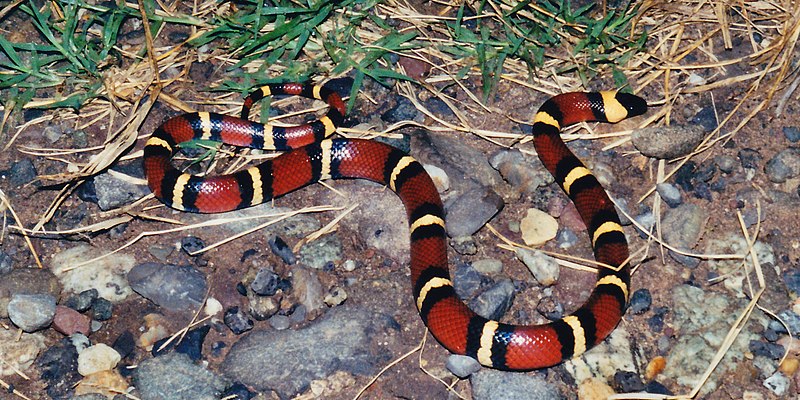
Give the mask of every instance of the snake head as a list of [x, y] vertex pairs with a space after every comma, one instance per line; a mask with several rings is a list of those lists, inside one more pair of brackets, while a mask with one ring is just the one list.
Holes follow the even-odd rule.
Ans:
[[615, 96], [617, 101], [622, 104], [627, 111], [627, 118], [644, 114], [647, 110], [648, 106], [645, 100], [638, 96], [631, 94], [627, 93], [617, 92]]

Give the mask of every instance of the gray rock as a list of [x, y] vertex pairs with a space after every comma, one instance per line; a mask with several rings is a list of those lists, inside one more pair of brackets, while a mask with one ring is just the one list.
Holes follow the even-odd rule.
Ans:
[[536, 193], [538, 188], [547, 186], [554, 182], [553, 176], [546, 170], [541, 162], [537, 157], [527, 156], [517, 149], [503, 149], [493, 154], [489, 160], [490, 165], [500, 173], [503, 178], [512, 186], [513, 190], [519, 194], [525, 193], [530, 194]]
[[[678, 249], [691, 251], [698, 241], [703, 232], [709, 216], [698, 206], [691, 203], [685, 203], [675, 208], [668, 210], [663, 215], [661, 229], [665, 241]], [[693, 268], [699, 264], [699, 259], [682, 255], [677, 253], [669, 252], [670, 256], [677, 261], [688, 267]]]
[[504, 207], [504, 202], [502, 198], [492, 190], [487, 188], [475, 188], [459, 196], [451, 202], [446, 205], [447, 215], [447, 232], [450, 237], [470, 236], [476, 232], [482, 227]]
[[13, 260], [11, 256], [4, 252], [0, 250], [0, 276], [7, 274], [11, 272], [13, 268]]
[[226, 380], [200, 365], [194, 364], [187, 355], [181, 353], [174, 352], [140, 362], [134, 372], [134, 384], [139, 391], [139, 397], [143, 400], [159, 400], [163, 399], [180, 400], [213, 400], [220, 399], [220, 395], [227, 385]]
[[497, 171], [492, 168], [483, 152], [469, 145], [469, 142], [458, 136], [451, 133], [428, 132], [428, 138], [430, 139], [431, 149], [435, 151], [442, 162], [429, 162], [441, 167], [449, 177], [464, 177], [468, 179], [451, 179], [452, 187], [455, 191], [464, 192], [476, 183], [481, 186], [492, 187], [502, 183], [503, 179]]
[[552, 286], [557, 282], [560, 275], [560, 269], [555, 258], [537, 250], [531, 250], [519, 247], [516, 251], [516, 255], [519, 260], [523, 262], [533, 275], [537, 282], [545, 286]]
[[775, 183], [782, 183], [799, 175], [800, 175], [800, 150], [793, 148], [789, 148], [781, 151], [766, 163], [764, 170], [769, 180]]
[[780, 372], [776, 372], [771, 376], [764, 381], [763, 385], [767, 388], [773, 393], [778, 396], [783, 396], [791, 385], [791, 381], [784, 374]]
[[669, 207], [674, 208], [682, 203], [682, 196], [680, 191], [677, 186], [673, 185], [669, 183], [659, 183], [656, 187], [657, 192], [661, 198]]
[[150, 189], [145, 185], [137, 185], [117, 178], [108, 173], [103, 173], [94, 177], [95, 187], [98, 201], [96, 202], [102, 211], [110, 210], [132, 202], [150, 193]]
[[316, 271], [305, 268], [297, 267], [293, 271], [293, 284], [294, 294], [297, 298], [300, 304], [304, 306], [307, 312], [313, 312], [325, 308], [324, 297], [324, 290], [322, 284], [317, 276]]
[[457, 377], [463, 379], [468, 377], [482, 368], [479, 362], [473, 358], [468, 356], [454, 354], [449, 356], [446, 362], [446, 368]]
[[472, 386], [474, 400], [559, 400], [564, 398], [559, 392], [557, 386], [549, 384], [541, 375], [524, 373], [506, 372], [489, 369], [483, 369], [471, 375], [470, 382]]
[[31, 182], [37, 177], [37, 172], [33, 163], [30, 159], [25, 158], [15, 162], [7, 172], [10, 178], [11, 187], [16, 188]]
[[506, 313], [513, 303], [515, 292], [515, 287], [512, 281], [508, 277], [500, 280], [488, 288], [469, 303], [470, 308], [479, 315], [492, 320], [498, 320]]
[[13, 295], [18, 294], [48, 294], [57, 298], [61, 292], [61, 288], [55, 275], [49, 269], [27, 268], [17, 268], [5, 275], [0, 280], [0, 318], [8, 318], [7, 307]]
[[48, 294], [16, 294], [12, 296], [7, 308], [9, 317], [14, 324], [25, 332], [33, 332], [47, 327], [52, 321], [55, 315], [56, 307], [56, 298]]
[[705, 136], [705, 132], [702, 126], [698, 125], [683, 126], [677, 125], [665, 126], [651, 127], [634, 131], [631, 136], [633, 146], [645, 156], [652, 157], [659, 159], [671, 159], [688, 154], [698, 146]]
[[127, 278], [130, 286], [133, 290], [149, 300], [160, 306], [173, 311], [182, 311], [195, 310], [202, 305], [207, 289], [207, 285], [205, 277], [202, 273], [192, 266], [178, 266], [155, 263], [144, 263], [135, 266], [128, 274]]
[[372, 375], [394, 355], [387, 354], [384, 346], [371, 346], [371, 340], [383, 337], [391, 323], [386, 316], [369, 313], [358, 307], [342, 306], [333, 309], [314, 324], [300, 330], [266, 331], [253, 331], [233, 345], [222, 365], [222, 369], [227, 377], [261, 391], [276, 390], [282, 398], [290, 398], [307, 389], [312, 380], [325, 378], [335, 371], [340, 370], [359, 375]]

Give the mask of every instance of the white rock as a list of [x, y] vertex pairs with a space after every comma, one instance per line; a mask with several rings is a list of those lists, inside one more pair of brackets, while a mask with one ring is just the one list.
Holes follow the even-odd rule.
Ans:
[[0, 354], [5, 362], [0, 362], [0, 376], [14, 375], [18, 371], [25, 371], [29, 369], [40, 352], [45, 349], [45, 338], [39, 333], [30, 334], [26, 333], [19, 334], [16, 329], [0, 329]]
[[126, 274], [132, 269], [136, 262], [133, 256], [121, 252], [78, 267], [74, 265], [102, 255], [105, 250], [99, 250], [87, 245], [79, 245], [55, 255], [51, 263], [51, 269], [61, 282], [66, 292], [79, 293], [92, 288], [97, 289], [99, 296], [113, 302], [120, 302], [133, 292], [126, 279]]
[[206, 301], [204, 311], [205, 315], [210, 316], [217, 315], [223, 311], [223, 307], [221, 303], [216, 299], [210, 296]]
[[120, 354], [108, 345], [102, 343], [98, 343], [82, 351], [78, 356], [78, 372], [83, 376], [87, 376], [102, 371], [110, 370], [114, 369], [121, 359]]
[[520, 227], [523, 240], [527, 246], [539, 246], [556, 237], [558, 229], [558, 222], [546, 212], [533, 208], [527, 210], [527, 215], [521, 220]]
[[449, 190], [450, 186], [450, 182], [448, 176], [444, 170], [434, 165], [427, 164], [423, 166], [426, 171], [429, 175], [433, 181], [439, 193], [443, 193]]

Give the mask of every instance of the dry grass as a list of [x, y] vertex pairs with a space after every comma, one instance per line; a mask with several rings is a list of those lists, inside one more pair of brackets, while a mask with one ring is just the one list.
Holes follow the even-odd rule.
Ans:
[[[696, 1], [644, 1], [634, 20], [636, 29], [649, 30], [647, 51], [636, 55], [624, 68], [632, 89], [659, 106], [640, 125], [673, 123], [680, 109], [691, 103], [726, 101], [736, 104], [728, 113], [718, 115], [719, 124], [691, 154], [675, 160], [651, 160], [634, 153], [631, 161], [655, 172], [649, 178], [651, 186], [638, 200], [649, 204], [658, 214], [663, 207], [658, 196], [653, 196], [656, 184], [669, 180], [686, 161], [708, 159], [757, 118], [779, 115], [789, 101], [796, 100], [800, 76], [797, 69], [797, 40], [800, 33], [800, 3], [785, 1], [758, 1], [735, 3]], [[205, 98], [188, 98], [182, 94], [192, 85], [188, 72], [193, 63], [212, 59], [223, 69], [239, 62], [238, 55], [212, 51], [202, 53], [185, 44], [163, 46], [159, 33], [145, 39], [145, 57], [133, 49], [119, 49], [127, 67], [111, 67], [104, 76], [102, 97], [89, 101], [78, 113], [59, 109], [17, 126], [8, 126], [10, 106], [4, 106], [2, 124], [11, 133], [6, 146], [63, 166], [63, 174], [39, 177], [45, 181], [66, 183], [34, 222], [21, 220], [13, 213], [15, 231], [24, 234], [36, 262], [42, 266], [27, 235], [67, 235], [95, 233], [135, 219], [179, 223], [150, 213], [156, 203], [149, 198], [114, 211], [95, 215], [91, 224], [71, 231], [45, 232], [44, 226], [83, 180], [104, 171], [119, 160], [141, 157], [141, 151], [132, 151], [148, 133], [139, 131], [157, 99], [179, 111], [189, 111], [201, 105], [233, 114], [238, 106], [233, 94], [202, 94]], [[392, 135], [405, 126], [421, 126], [432, 131], [453, 131], [473, 134], [502, 148], [528, 140], [517, 133], [480, 127], [480, 115], [498, 114], [518, 123], [468, 84], [479, 80], [482, 72], [468, 59], [456, 59], [441, 50], [442, 45], [462, 46], [442, 24], [451, 20], [460, 3], [435, 2], [436, 14], [425, 13], [405, 0], [389, 0], [377, 6], [374, 14], [401, 22], [403, 31], [416, 33], [421, 46], [398, 53], [430, 65], [430, 74], [417, 83], [401, 82], [394, 87], [398, 94], [409, 99], [430, 122], [405, 121], [376, 131], [352, 129], [341, 131], [348, 136]], [[546, 51], [543, 65], [533, 74], [523, 60], [507, 59], [498, 85], [517, 85], [547, 95], [583, 89], [579, 75], [556, 73], [567, 65], [580, 62], [561, 49]], [[43, 149], [15, 143], [24, 132], [54, 120], [67, 121], [79, 130], [102, 121], [107, 127], [106, 139], [86, 149]], [[754, 309], [766, 286], [752, 245], [759, 232], [751, 234], [742, 226], [742, 234], [752, 246], [747, 254], [724, 255], [690, 254], [676, 249], [662, 239], [658, 226], [645, 245], [634, 253], [646, 258], [655, 244], [663, 256], [664, 249], [706, 259], [737, 258], [755, 267], [758, 285], [747, 293], [751, 299], [707, 372], [706, 380]], [[568, 131], [564, 138], [602, 140], [607, 149], [628, 144], [630, 129], [598, 135], [590, 125]], [[209, 27], [201, 22], [215, 13], [226, 13], [229, 2], [216, 10], [217, 1], [198, 2], [190, 15], [198, 22], [187, 41], [200, 36]], [[380, 26], [366, 20], [356, 33], [358, 41], [367, 49], [386, 34]], [[492, 18], [502, 25], [502, 17], [516, 2], [491, 0], [482, 18]], [[443, 101], [456, 117], [451, 121], [425, 108], [420, 97], [435, 97]], [[283, 65], [266, 66], [257, 58], [241, 66], [245, 72], [266, 69], [276, 75], [286, 71]], [[146, 235], [158, 235], [207, 226], [200, 224], [145, 232], [120, 250]], [[561, 258], [561, 264], [594, 271], [591, 261]], [[325, 29], [336, 30], [344, 15], [336, 15], [324, 24]], [[729, 99], [715, 99], [713, 91], [728, 87]], [[0, 11], [0, 18], [21, 3], [15, 0]], [[26, 107], [47, 104], [53, 99], [33, 99]], [[331, 61], [321, 61], [318, 67], [330, 71], [336, 67]], [[13, 212], [11, 200], [2, 195], [5, 212]], [[459, 99], [442, 92], [444, 87], [455, 88]], [[565, 50], [576, 44], [570, 36], [564, 36]], [[237, 166], [259, 157], [251, 155], [237, 160]], [[695, 398], [701, 387], [688, 394], [674, 398]], [[321, 39], [313, 37], [308, 40], [322, 49]], [[175, 15], [174, 8], [165, 7], [164, 15]], [[501, 238], [508, 249], [519, 245]], [[261, 30], [266, 33], [275, 27], [268, 24]], [[370, 101], [360, 95], [352, 101]], [[338, 218], [324, 231], [333, 230]], [[756, 33], [764, 38], [759, 42], [753, 39]], [[149, 20], [141, 13], [146, 27]]]

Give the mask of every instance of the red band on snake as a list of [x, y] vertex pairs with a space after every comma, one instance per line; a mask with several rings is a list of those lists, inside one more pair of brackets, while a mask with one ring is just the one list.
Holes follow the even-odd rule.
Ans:
[[[555, 96], [544, 103], [533, 119], [534, 145], [543, 163], [575, 205], [588, 230], [596, 260], [614, 268], [600, 268], [596, 285], [587, 302], [571, 315], [543, 325], [519, 326], [486, 319], [475, 314], [456, 296], [448, 269], [444, 209], [438, 192], [422, 165], [404, 152], [379, 142], [355, 139], [326, 139], [342, 121], [345, 113], [344, 103], [336, 92], [323, 86], [284, 84], [267, 86], [250, 95], [245, 101], [241, 118], [201, 112], [174, 117], [156, 129], [144, 148], [144, 167], [150, 189], [163, 203], [180, 210], [208, 213], [230, 211], [264, 202], [320, 180], [362, 178], [388, 185], [401, 198], [406, 210], [410, 228], [411, 276], [414, 300], [424, 323], [441, 344], [453, 353], [471, 356], [486, 366], [504, 370], [528, 370], [552, 366], [584, 352], [605, 339], [622, 319], [628, 299], [630, 278], [627, 242], [613, 204], [597, 180], [564, 144], [559, 135], [561, 127], [581, 121], [617, 122], [622, 119], [644, 113], [647, 108], [645, 101], [637, 96], [617, 92], [571, 93]], [[233, 174], [210, 177], [200, 177], [182, 173], [170, 164], [176, 145], [193, 139], [210, 139], [234, 145], [288, 151], [274, 159]], [[270, 95], [297, 95], [326, 101], [331, 107], [325, 116], [309, 124], [285, 128], [251, 122], [246, 119], [253, 102]]]

